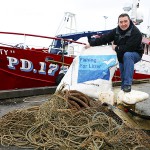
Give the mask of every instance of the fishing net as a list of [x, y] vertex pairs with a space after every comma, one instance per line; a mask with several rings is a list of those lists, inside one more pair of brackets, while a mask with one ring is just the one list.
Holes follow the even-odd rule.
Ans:
[[0, 120], [0, 141], [2, 146], [10, 146], [12, 145], [23, 148], [32, 148], [38, 150], [100, 150], [98, 149], [107, 150], [131, 150], [129, 149], [138, 150], [146, 150], [150, 149], [150, 137], [147, 133], [142, 130], [131, 128], [126, 125], [122, 119], [116, 115], [108, 106], [101, 105], [100, 101], [96, 101], [84, 94], [78, 91], [72, 90], [60, 90], [55, 93], [45, 102], [42, 105], [20, 110], [15, 110], [3, 116]]

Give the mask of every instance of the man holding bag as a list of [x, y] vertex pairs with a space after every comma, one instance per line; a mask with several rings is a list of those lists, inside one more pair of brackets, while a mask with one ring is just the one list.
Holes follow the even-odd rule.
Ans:
[[124, 13], [118, 16], [118, 26], [112, 30], [107, 34], [101, 36], [97, 38], [94, 38], [88, 37], [88, 42], [90, 43], [86, 45], [85, 48], [89, 48], [91, 46], [97, 46], [104, 45], [108, 43], [112, 42], [112, 49], [116, 51], [118, 60], [119, 61], [119, 65], [121, 77], [121, 89], [125, 92], [130, 92], [133, 79], [134, 69], [134, 64], [141, 60], [142, 56], [144, 51], [142, 47], [142, 35], [138, 28], [134, 25], [130, 18], [128, 14]]

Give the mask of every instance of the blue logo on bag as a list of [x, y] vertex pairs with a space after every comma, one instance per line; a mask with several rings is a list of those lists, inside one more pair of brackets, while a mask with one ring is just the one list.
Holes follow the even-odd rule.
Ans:
[[80, 83], [92, 80], [100, 79], [109, 80], [110, 78], [110, 72], [109, 68], [114, 66], [115, 64], [116, 66], [116, 59], [117, 59], [116, 55], [105, 55], [101, 56], [103, 55], [97, 56], [93, 55], [89, 55], [87, 56], [79, 56], [79, 60], [78, 77], [78, 83]]

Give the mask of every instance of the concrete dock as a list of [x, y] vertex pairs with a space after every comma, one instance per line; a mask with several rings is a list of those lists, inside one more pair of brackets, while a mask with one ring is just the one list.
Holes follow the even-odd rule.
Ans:
[[[40, 92], [39, 89], [35, 89], [38, 91], [27, 91], [29, 90], [24, 91], [22, 90], [19, 95], [18, 95], [15, 90], [13, 94], [11, 95], [16, 94], [16, 96], [15, 98], [11, 98], [10, 93], [0, 93], [1, 94], [0, 103], [0, 117], [1, 117], [9, 112], [14, 110], [16, 109], [29, 108], [27, 107], [38, 106], [42, 104], [42, 103], [48, 100], [55, 91], [55, 87], [54, 89], [47, 89], [43, 95], [42, 90]], [[141, 111], [139, 112], [143, 112], [143, 114], [150, 116], [150, 80], [149, 82], [138, 84], [134, 84], [132, 87], [133, 90], [136, 90], [145, 92], [149, 94], [149, 98], [143, 101], [136, 104], [136, 108], [139, 108], [137, 109]], [[18, 148], [11, 146], [13, 147], [4, 147], [0, 146], [0, 150], [30, 150], [28, 149], [24, 149]], [[23, 93], [26, 92], [31, 92], [28, 96], [25, 96]], [[120, 86], [116, 86], [112, 88], [120, 89]], [[39, 92], [37, 96], [36, 93], [36, 92]]]

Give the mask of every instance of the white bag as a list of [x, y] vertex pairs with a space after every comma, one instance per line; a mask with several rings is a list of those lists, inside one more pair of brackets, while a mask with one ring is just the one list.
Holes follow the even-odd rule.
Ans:
[[117, 96], [117, 104], [122, 103], [122, 102], [126, 104], [135, 104], [139, 102], [147, 99], [148, 97], [149, 99], [149, 94], [141, 91], [131, 90], [131, 92], [128, 92], [128, 93], [121, 90], [121, 92], [120, 90]]
[[115, 96], [113, 91], [108, 91], [104, 92], [100, 91], [98, 96], [98, 100], [102, 102], [102, 104], [105, 103], [112, 105], [116, 104], [115, 103]]
[[101, 91], [107, 92], [112, 90], [112, 79], [118, 62], [117, 58], [116, 53], [112, 48], [111, 46], [98, 46], [94, 47], [91, 47], [87, 49], [83, 49], [80, 55], [75, 58], [69, 69], [62, 80], [61, 81], [56, 90], [58, 90], [62, 84], [66, 84], [68, 86], [64, 87], [70, 90], [77, 90], [85, 94], [94, 98], [98, 98]]

